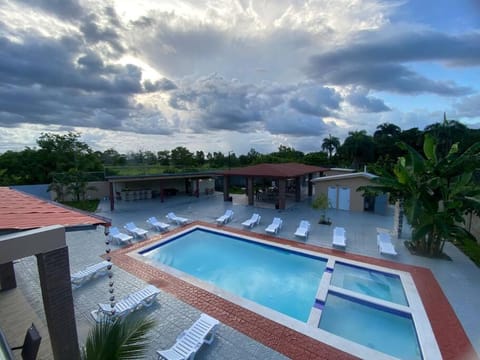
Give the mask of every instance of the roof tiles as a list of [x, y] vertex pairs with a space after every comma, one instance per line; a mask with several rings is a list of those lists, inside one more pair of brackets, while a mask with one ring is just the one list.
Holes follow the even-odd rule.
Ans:
[[66, 207], [43, 200], [7, 187], [0, 187], [0, 230], [25, 230], [52, 225], [61, 225], [67, 228], [100, 225], [109, 225], [109, 220], [87, 214], [78, 210], [71, 209]]

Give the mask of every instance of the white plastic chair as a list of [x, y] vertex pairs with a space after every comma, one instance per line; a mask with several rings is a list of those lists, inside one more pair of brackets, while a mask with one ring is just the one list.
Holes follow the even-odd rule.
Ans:
[[277, 234], [281, 228], [283, 224], [283, 220], [281, 218], [275, 217], [274, 218], [271, 224], [266, 227], [265, 231], [268, 233], [273, 234]]
[[158, 350], [157, 353], [159, 359], [174, 360], [193, 360], [197, 351], [199, 350], [204, 343], [209, 344], [213, 342], [219, 321], [216, 319], [206, 314], [202, 313], [199, 319], [188, 329], [182, 332], [177, 338], [175, 343], [171, 348], [164, 350]]

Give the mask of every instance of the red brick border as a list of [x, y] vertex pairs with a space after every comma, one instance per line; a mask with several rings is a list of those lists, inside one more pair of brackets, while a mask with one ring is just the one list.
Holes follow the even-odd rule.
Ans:
[[[215, 317], [224, 323], [269, 347], [293, 359], [354, 359], [355, 357], [286, 327], [226, 300], [140, 261], [134, 259], [126, 254], [134, 250], [157, 241], [164, 236], [160, 235], [143, 242], [134, 244], [111, 253], [112, 261], [123, 269], [171, 294], [194, 307]], [[429, 269], [416, 266], [407, 265], [315, 246], [236, 229], [228, 228], [228, 232], [251, 236], [281, 244], [289, 245], [323, 254], [332, 255], [407, 272], [411, 273], [427, 313], [441, 352], [444, 359], [473, 359], [477, 358], [474, 350], [460, 323], [438, 283]], [[198, 225], [213, 228], [217, 227], [201, 221], [195, 221], [190, 227]], [[176, 229], [168, 233], [168, 236], [186, 229], [185, 227]]]

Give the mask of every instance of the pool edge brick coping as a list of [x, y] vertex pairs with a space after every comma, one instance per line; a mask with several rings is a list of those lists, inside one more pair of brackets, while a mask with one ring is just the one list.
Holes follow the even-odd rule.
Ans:
[[[307, 336], [277, 323], [209, 292], [177, 278], [154, 267], [130, 257], [127, 253], [157, 242], [166, 235], [170, 236], [198, 225], [219, 230], [219, 226], [201, 221], [194, 221], [188, 225], [174, 229], [168, 232], [114, 251], [110, 255], [114, 264], [143, 280], [158, 287], [162, 290], [173, 295], [182, 301], [216, 318], [223, 323], [241, 332], [259, 342], [293, 359], [355, 359], [356, 357]], [[327, 248], [306, 244], [299, 242], [232, 228], [226, 226], [229, 232], [247, 236], [252, 236], [275, 243], [292, 246], [321, 254], [332, 255], [407, 272], [411, 274], [421, 298], [443, 358], [448, 359], [461, 359], [475, 353], [472, 345], [455, 313], [438, 283], [429, 269], [417, 266], [408, 265]]]

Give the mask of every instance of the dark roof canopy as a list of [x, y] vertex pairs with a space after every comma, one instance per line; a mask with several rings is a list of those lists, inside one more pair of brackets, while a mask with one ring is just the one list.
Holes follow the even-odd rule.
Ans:
[[53, 225], [60, 225], [65, 227], [67, 231], [87, 229], [99, 225], [110, 226], [110, 220], [105, 218], [73, 209], [37, 198], [31, 195], [6, 187], [0, 187], [0, 231], [5, 230], [26, 230]]
[[306, 175], [311, 173], [322, 172], [330, 170], [327, 168], [296, 163], [265, 163], [261, 164], [223, 171], [223, 175], [233, 175], [246, 176], [261, 177], [284, 178], [291, 178]]

